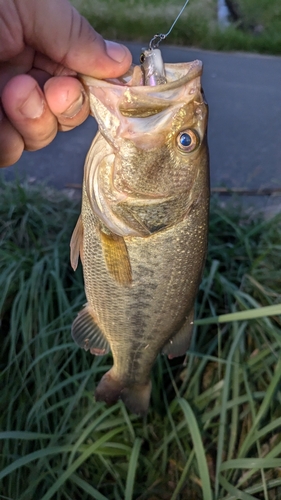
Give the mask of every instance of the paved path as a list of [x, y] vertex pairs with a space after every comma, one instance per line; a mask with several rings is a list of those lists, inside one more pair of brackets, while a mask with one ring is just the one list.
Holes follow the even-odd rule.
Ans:
[[[242, 54], [230, 54], [166, 46], [162, 44], [163, 59], [167, 62], [180, 62], [201, 59], [204, 65], [203, 85], [210, 109], [209, 140], [211, 159], [211, 185], [255, 189], [281, 186], [281, 57], [276, 57]], [[54, 186], [61, 188], [70, 183], [81, 183], [85, 156], [96, 130], [94, 118], [89, 118], [84, 124], [73, 131], [59, 134], [51, 145], [37, 152], [26, 152], [16, 165], [5, 170], [6, 179], [14, 176], [35, 178], [37, 180], [46, 179]], [[135, 43], [127, 43], [133, 55], [137, 64], [142, 45]]]

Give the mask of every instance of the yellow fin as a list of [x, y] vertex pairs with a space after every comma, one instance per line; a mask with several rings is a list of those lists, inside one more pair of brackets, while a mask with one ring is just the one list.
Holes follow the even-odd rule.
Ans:
[[82, 220], [80, 215], [78, 219], [71, 238], [70, 245], [70, 259], [71, 265], [74, 271], [76, 270], [78, 265], [79, 255], [80, 254], [81, 261], [82, 261], [83, 251], [83, 225]]
[[120, 284], [124, 286], [132, 284], [132, 271], [127, 248], [123, 237], [111, 233], [107, 234], [101, 230], [100, 234], [104, 257], [108, 271], [112, 278]]

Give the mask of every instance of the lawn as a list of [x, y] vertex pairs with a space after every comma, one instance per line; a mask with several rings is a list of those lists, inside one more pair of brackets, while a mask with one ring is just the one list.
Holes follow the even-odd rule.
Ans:
[[0, 478], [2, 484], [0, 498], [14, 500], [47, 499], [66, 500], [202, 500], [278, 500], [281, 496], [281, 299], [281, 214], [267, 221], [255, 211], [224, 208], [214, 199], [211, 205], [209, 250], [206, 267], [197, 302], [197, 322], [191, 346], [185, 359], [180, 358], [170, 362], [160, 355], [153, 371], [153, 387], [151, 405], [147, 416], [143, 419], [129, 414], [121, 402], [109, 408], [93, 399], [94, 387], [111, 364], [110, 357], [94, 357], [78, 348], [71, 339], [70, 326], [75, 315], [85, 301], [81, 268], [74, 274], [69, 265], [69, 241], [79, 210], [79, 204], [66, 195], [44, 187], [34, 187], [0, 183], [1, 391], [0, 426], [1, 459]]
[[[227, 0], [234, 10], [229, 27], [223, 27], [218, 24], [218, 0], [190, 0], [183, 14], [165, 43], [199, 47], [212, 50], [239, 51], [245, 51], [272, 54], [281, 54], [281, 0]], [[140, 41], [146, 46], [153, 35], [157, 33], [166, 33], [179, 12], [185, 0], [152, 0], [71, 0], [74, 6], [89, 19], [90, 23], [106, 38], [131, 41]]]

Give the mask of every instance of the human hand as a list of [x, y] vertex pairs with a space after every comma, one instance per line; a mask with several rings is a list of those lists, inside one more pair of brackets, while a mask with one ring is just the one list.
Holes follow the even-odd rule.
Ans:
[[131, 63], [131, 55], [128, 49], [122, 45], [105, 41], [71, 5], [67, 0], [0, 0], [0, 167], [11, 165], [19, 159], [24, 149], [31, 151], [42, 148], [50, 143], [56, 135], [58, 130], [69, 130], [82, 123], [89, 115], [89, 102], [82, 85], [76, 77], [76, 73], [82, 73], [98, 78], [108, 78], [120, 76], [127, 71]]

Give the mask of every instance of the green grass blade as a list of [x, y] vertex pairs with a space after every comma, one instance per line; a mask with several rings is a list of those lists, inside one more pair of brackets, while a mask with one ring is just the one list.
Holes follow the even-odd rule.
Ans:
[[204, 446], [202, 442], [201, 434], [198, 426], [196, 418], [188, 402], [182, 398], [178, 398], [178, 402], [184, 414], [186, 423], [189, 429], [193, 444], [197, 460], [197, 464], [202, 485], [203, 500], [213, 499], [210, 481], [209, 473]]
[[[222, 476], [220, 476], [220, 482], [224, 489], [231, 495], [233, 495], [234, 500], [257, 500], [256, 498], [249, 494], [240, 490], [234, 486], [229, 482]], [[230, 499], [229, 498], [228, 496], [225, 500], [226, 500]], [[218, 497], [217, 500], [221, 500]]]
[[5, 432], [0, 432], [0, 441], [1, 439], [6, 440], [6, 439], [25, 440], [29, 440], [46, 439], [50, 439], [52, 436], [52, 434], [47, 434], [31, 432], [21, 431], [3, 431]]
[[221, 315], [215, 317], [211, 317], [197, 320], [193, 323], [196, 325], [208, 325], [218, 323], [224, 323], [236, 321], [243, 321], [260, 318], [272, 316], [277, 316], [281, 315], [281, 303], [276, 305], [262, 307], [255, 309], [250, 309], [243, 311]]
[[133, 496], [134, 488], [135, 477], [138, 465], [140, 450], [141, 449], [142, 441], [140, 438], [136, 438], [133, 446], [131, 454], [129, 463], [126, 483], [125, 494], [125, 500], [133, 500]]
[[92, 496], [90, 497], [96, 500], [109, 500], [92, 486], [88, 483], [75, 474], [72, 474], [71, 479], [72, 482], [76, 484], [86, 493]]
[[41, 500], [50, 500], [53, 496], [56, 493], [62, 488], [66, 480], [70, 478], [73, 472], [75, 472], [78, 468], [84, 462], [110, 439], [124, 430], [125, 429], [121, 427], [111, 431], [107, 433], [96, 441], [96, 442], [89, 446], [87, 448], [67, 469], [65, 472], [63, 472], [57, 480], [43, 497]]
[[[195, 450], [193, 449], [189, 455], [188, 460], [187, 460], [183, 470], [180, 478], [177, 483], [176, 487], [170, 500], [177, 500], [186, 480], [187, 476], [188, 473], [195, 455]], [[202, 499], [205, 500], [205, 497]]]
[[230, 382], [231, 378], [232, 364], [233, 357], [241, 338], [245, 331], [246, 323], [243, 323], [237, 331], [237, 324], [234, 323], [233, 328], [233, 337], [234, 339], [231, 345], [229, 353], [227, 359], [227, 364], [224, 378], [224, 382], [221, 400], [221, 406], [219, 424], [218, 442], [217, 446], [216, 475], [215, 493], [217, 499], [219, 491], [219, 475], [223, 458], [223, 453], [225, 436], [227, 425], [227, 404], [228, 396], [231, 384]]
[[67, 452], [71, 451], [71, 446], [61, 446], [59, 447], [52, 447], [45, 449], [38, 450], [15, 461], [4, 469], [5, 470], [0, 471], [0, 480], [11, 473], [35, 460], [39, 460], [49, 455], [61, 454]]
[[102, 414], [90, 423], [79, 436], [79, 437], [75, 443], [73, 444], [73, 448], [71, 453], [69, 457], [68, 466], [70, 466], [74, 459], [76, 453], [79, 448], [89, 435], [93, 433], [94, 429], [98, 428], [101, 422], [105, 420], [107, 420], [108, 416], [115, 412], [117, 405], [115, 405], [111, 407], [102, 412]]
[[220, 470], [223, 471], [231, 469], [247, 469], [276, 468], [280, 468], [281, 464], [281, 458], [270, 458], [266, 457], [264, 458], [245, 458], [233, 459], [222, 463]]
[[244, 441], [241, 447], [238, 455], [242, 458], [245, 454], [249, 447], [253, 442], [253, 437], [255, 434], [257, 427], [261, 420], [269, 409], [274, 394], [276, 390], [280, 385], [281, 373], [281, 361], [279, 361], [276, 367], [274, 376], [272, 378], [269, 385], [264, 398], [251, 428]]

